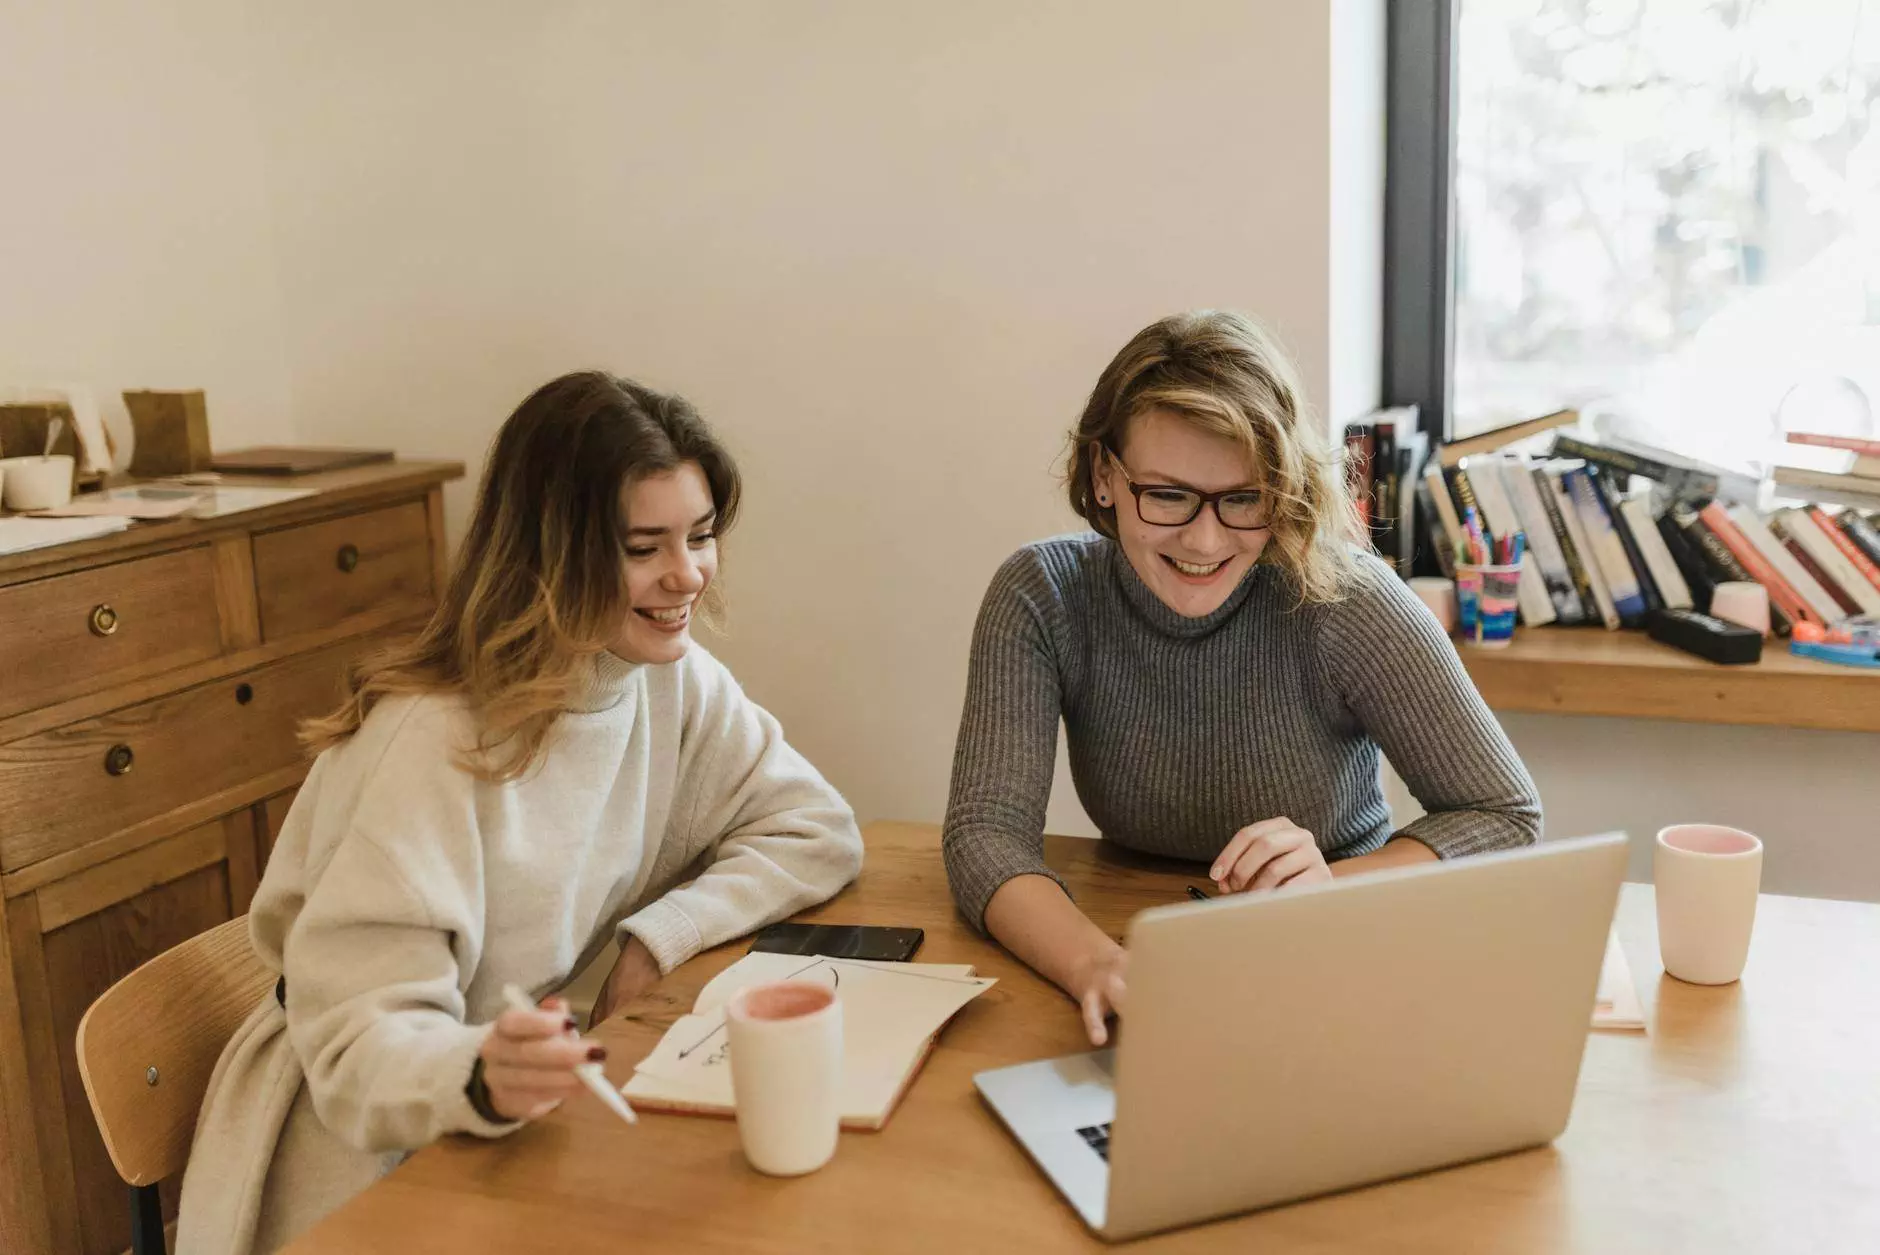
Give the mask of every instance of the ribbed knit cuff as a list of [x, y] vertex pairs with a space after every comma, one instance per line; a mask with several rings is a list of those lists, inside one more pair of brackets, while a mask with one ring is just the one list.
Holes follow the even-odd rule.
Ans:
[[678, 908], [661, 898], [621, 922], [618, 933], [638, 938], [653, 956], [663, 976], [702, 950], [702, 939], [695, 924]]

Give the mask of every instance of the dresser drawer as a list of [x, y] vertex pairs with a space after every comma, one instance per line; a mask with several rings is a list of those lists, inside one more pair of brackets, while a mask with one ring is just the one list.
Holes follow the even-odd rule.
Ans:
[[0, 868], [9, 871], [91, 842], [300, 761], [297, 724], [338, 705], [347, 664], [372, 642], [354, 641], [296, 657], [35, 736], [0, 745]]
[[425, 505], [415, 502], [256, 535], [253, 545], [263, 640], [272, 641], [335, 626], [363, 613], [408, 610], [412, 617], [428, 612], [433, 603], [431, 542]]
[[213, 554], [207, 545], [0, 588], [0, 719], [216, 656], [222, 647], [216, 602]]

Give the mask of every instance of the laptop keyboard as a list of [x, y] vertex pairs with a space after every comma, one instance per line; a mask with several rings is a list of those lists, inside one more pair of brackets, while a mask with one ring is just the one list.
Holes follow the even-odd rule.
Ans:
[[1079, 1128], [1077, 1133], [1105, 1163], [1109, 1158], [1109, 1150], [1111, 1127], [1110, 1122], [1098, 1125]]

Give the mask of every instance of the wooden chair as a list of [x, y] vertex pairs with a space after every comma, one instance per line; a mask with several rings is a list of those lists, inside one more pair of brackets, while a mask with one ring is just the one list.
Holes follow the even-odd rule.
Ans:
[[133, 1255], [165, 1255], [165, 1236], [157, 1182], [180, 1173], [187, 1161], [198, 1113], [212, 1072], [225, 1044], [275, 982], [249, 945], [246, 915], [217, 926], [152, 959], [109, 988], [88, 1009], [77, 1028], [76, 1055], [80, 1074], [105, 1146], [118, 1173], [131, 1187]]

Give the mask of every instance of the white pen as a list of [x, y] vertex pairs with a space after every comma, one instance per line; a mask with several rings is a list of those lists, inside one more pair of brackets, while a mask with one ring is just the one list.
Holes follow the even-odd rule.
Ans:
[[[574, 1070], [578, 1078], [599, 1098], [629, 1124], [637, 1124], [637, 1115], [620, 1092], [610, 1082], [598, 1062], [586, 1062], [576, 1066]], [[515, 984], [506, 984], [502, 991], [505, 1001], [513, 1008], [523, 1011], [536, 1011], [541, 1009]]]

